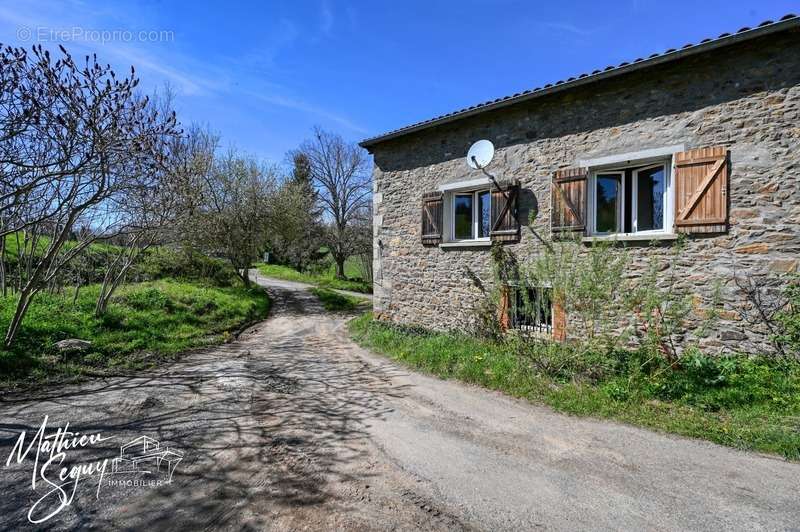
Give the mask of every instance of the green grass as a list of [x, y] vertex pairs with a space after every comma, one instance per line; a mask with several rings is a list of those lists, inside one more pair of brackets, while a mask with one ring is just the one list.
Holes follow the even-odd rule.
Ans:
[[[345, 276], [349, 279], [355, 279], [362, 280], [362, 273], [358, 257], [349, 257], [344, 264], [344, 272]], [[331, 276], [335, 275], [335, 265], [332, 261], [328, 270], [328, 274]]]
[[[348, 278], [348, 280], [336, 279], [332, 268], [321, 274], [316, 274], [300, 272], [289, 267], [280, 265], [258, 263], [257, 268], [262, 275], [273, 278], [310, 284], [320, 287], [344, 290], [363, 293], [372, 293], [372, 288], [371, 284], [360, 279]], [[358, 267], [351, 261], [351, 270]], [[347, 264], [344, 272], [348, 272]]]
[[[150, 367], [189, 348], [222, 342], [231, 337], [231, 333], [246, 323], [266, 316], [269, 308], [269, 299], [264, 291], [256, 288], [248, 290], [240, 287], [216, 287], [200, 283], [161, 280], [122, 286], [114, 296], [105, 315], [98, 319], [93, 313], [98, 286], [90, 286], [83, 289], [77, 302], [73, 306], [71, 290], [63, 295], [39, 294], [31, 305], [16, 342], [11, 351], [0, 351], [0, 384], [4, 387], [27, 382], [36, 382], [79, 375], [140, 369]], [[77, 338], [91, 341], [93, 346], [83, 353], [65, 356], [54, 351], [53, 343], [66, 338]], [[10, 297], [0, 300], [0, 326], [5, 330], [14, 311], [15, 299]]]
[[[7, 260], [15, 261], [18, 257], [20, 249], [20, 245], [24, 243], [24, 234], [21, 232], [6, 235], [5, 246]], [[121, 247], [103, 242], [93, 242], [87, 247], [88, 252], [101, 253], [117, 253]], [[51, 241], [50, 237], [42, 235], [38, 238], [35, 253], [38, 256], [45, 252]], [[76, 241], [68, 241], [64, 243], [63, 249], [68, 250], [75, 247]], [[30, 254], [31, 248], [29, 247], [25, 250]]]
[[495, 343], [457, 334], [433, 333], [422, 330], [405, 329], [373, 321], [370, 313], [349, 322], [351, 334], [358, 343], [410, 366], [445, 379], [456, 379], [549, 405], [559, 411], [574, 415], [608, 418], [631, 424], [690, 437], [701, 438], [732, 447], [778, 454], [793, 460], [800, 460], [800, 363], [778, 362], [761, 357], [736, 356], [717, 359], [689, 353], [679, 369], [659, 368], [643, 369], [642, 359], [632, 352], [623, 352], [611, 359], [600, 357], [577, 362], [563, 355], [564, 348], [542, 346], [539, 352], [522, 350], [513, 343]]
[[359, 308], [363, 308], [367, 303], [365, 299], [342, 294], [329, 289], [321, 288], [312, 288], [310, 291], [318, 298], [326, 310], [335, 312], [340, 311], [353, 311]]

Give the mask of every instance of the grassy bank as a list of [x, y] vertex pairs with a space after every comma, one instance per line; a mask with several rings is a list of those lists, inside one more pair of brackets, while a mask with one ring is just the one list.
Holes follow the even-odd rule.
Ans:
[[[345, 290], [363, 293], [372, 293], [372, 288], [371, 283], [365, 282], [363, 280], [350, 277], [346, 280], [337, 279], [332, 269], [327, 270], [323, 273], [316, 274], [297, 271], [287, 266], [260, 263], [256, 267], [262, 275], [273, 278], [310, 284], [314, 285], [318, 287]], [[346, 269], [347, 276], [355, 274], [351, 271], [349, 274]]]
[[324, 288], [312, 288], [310, 291], [318, 298], [326, 310], [336, 312], [342, 312], [353, 311], [359, 308], [365, 308], [369, 305], [367, 299], [342, 294], [332, 290]]
[[548, 405], [567, 414], [607, 418], [667, 432], [704, 439], [737, 448], [778, 454], [800, 461], [800, 364], [740, 356], [715, 359], [696, 354], [686, 357], [682, 366], [675, 369], [650, 367], [635, 353], [617, 353], [613, 358], [590, 355], [579, 360], [562, 350], [546, 346], [522, 349], [518, 345], [485, 341], [466, 336], [400, 328], [376, 322], [368, 314], [349, 322], [351, 333], [359, 344], [415, 368], [445, 379], [456, 379]]
[[[163, 280], [126, 285], [120, 288], [113, 298], [106, 314], [99, 319], [92, 314], [99, 287], [91, 286], [82, 289], [75, 305], [69, 291], [63, 295], [40, 294], [33, 302], [12, 351], [0, 351], [0, 386], [6, 387], [16, 383], [41, 381], [48, 379], [150, 367], [189, 348], [223, 342], [237, 329], [248, 322], [266, 316], [270, 301], [263, 290], [212, 286], [203, 283]], [[92, 341], [92, 346], [84, 352], [65, 356], [57, 352], [53, 344], [68, 337]], [[0, 300], [0, 326], [5, 330], [12, 316], [15, 300], [10, 297]]]

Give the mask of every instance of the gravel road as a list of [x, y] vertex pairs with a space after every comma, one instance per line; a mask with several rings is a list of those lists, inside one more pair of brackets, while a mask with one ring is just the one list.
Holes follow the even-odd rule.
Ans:
[[[606, 422], [569, 417], [491, 392], [416, 374], [358, 348], [346, 337], [346, 316], [327, 314], [304, 288], [261, 278], [275, 300], [271, 318], [247, 331], [236, 342], [200, 351], [145, 375], [114, 377], [22, 396], [2, 396], [0, 405], [0, 530], [40, 527], [182, 530], [708, 530], [800, 530], [800, 464]], [[21, 431], [27, 431], [26, 449], [47, 415], [47, 435], [69, 422], [69, 430], [106, 439], [64, 449], [64, 464], [47, 465], [34, 490], [31, 477], [51, 458], [45, 447], [34, 465], [38, 441], [22, 462], [6, 464]], [[77, 484], [57, 479], [60, 466], [98, 462], [108, 459], [98, 491], [99, 473], [83, 470]], [[124, 459], [114, 475], [112, 458], [151, 457], [138, 465], [140, 472], [123, 472], [132, 462]], [[123, 451], [119, 446], [143, 436], [153, 438]], [[27, 522], [30, 507], [34, 520], [58, 512], [38, 526]], [[167, 483], [170, 458], [175, 463], [171, 482]]]

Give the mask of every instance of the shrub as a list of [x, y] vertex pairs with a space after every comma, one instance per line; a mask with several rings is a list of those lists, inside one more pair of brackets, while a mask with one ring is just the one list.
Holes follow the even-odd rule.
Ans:
[[666, 400], [678, 401], [712, 411], [729, 408], [765, 405], [778, 411], [796, 409], [800, 399], [800, 375], [797, 364], [784, 362], [766, 357], [750, 357], [743, 355], [720, 357], [711, 357], [692, 349], [682, 357], [680, 366], [656, 373], [650, 378], [648, 389], [652, 396]]
[[208, 257], [200, 253], [189, 250], [178, 250], [167, 248], [158, 248], [149, 252], [142, 262], [136, 267], [136, 272], [142, 280], [156, 280], [170, 278], [191, 281], [207, 281], [216, 286], [225, 287], [233, 286], [239, 281], [236, 273], [227, 261], [220, 259]]

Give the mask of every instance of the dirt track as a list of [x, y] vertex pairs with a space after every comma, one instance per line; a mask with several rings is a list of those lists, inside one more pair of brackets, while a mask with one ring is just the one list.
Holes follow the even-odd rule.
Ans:
[[[264, 280], [275, 300], [272, 318], [248, 331], [235, 343], [199, 352], [146, 376], [113, 378], [45, 392], [39, 397], [6, 397], [0, 404], [0, 467], [4, 464], [21, 429], [34, 435], [46, 413], [52, 430], [68, 421], [72, 430], [87, 434], [101, 432], [108, 440], [81, 450], [67, 450], [67, 462], [87, 462], [120, 455], [120, 445], [144, 434], [184, 454], [169, 485], [120, 487], [105, 482], [126, 476], [107, 475], [96, 499], [97, 477], [80, 480], [73, 503], [46, 523], [59, 528], [94, 526], [103, 528], [327, 530], [448, 529], [800, 529], [800, 465], [610, 423], [572, 418], [489, 392], [414, 374], [354, 346], [345, 333], [344, 317], [328, 315], [304, 289], [289, 283]], [[33, 451], [25, 462], [0, 469], [0, 529], [24, 529], [29, 507], [52, 487], [39, 481], [36, 494], [30, 489]]]

